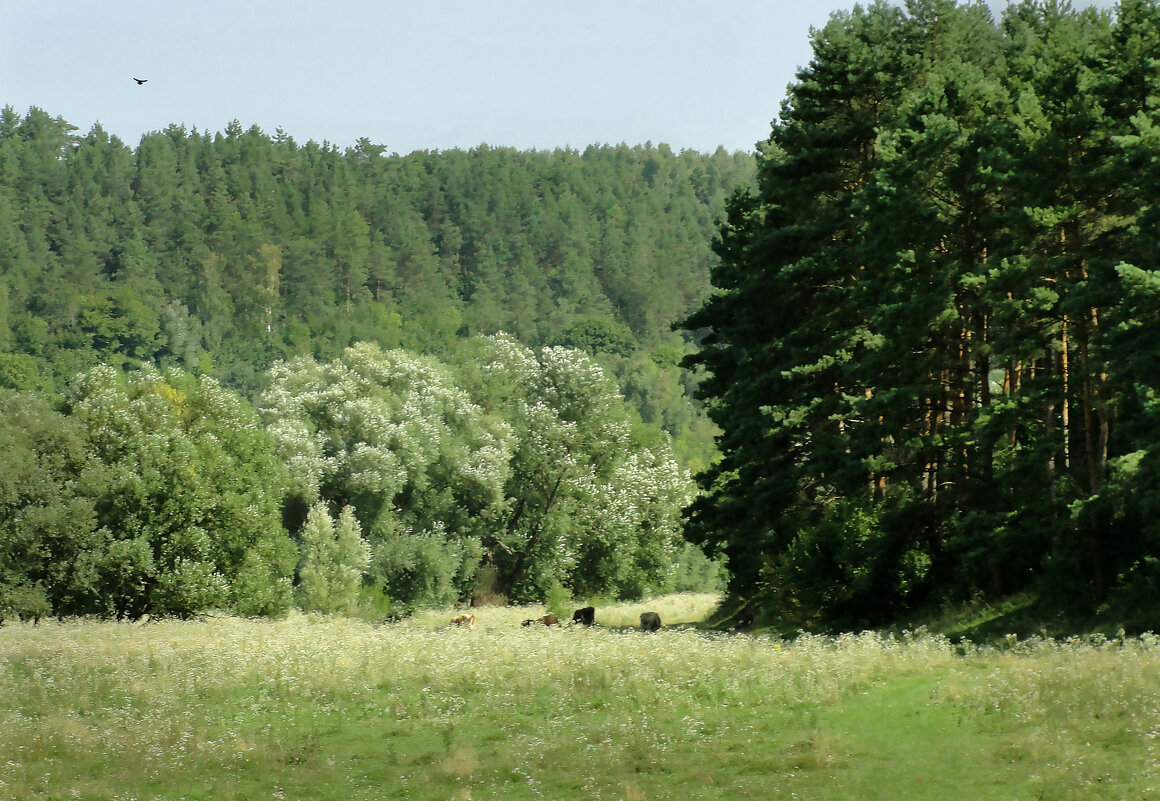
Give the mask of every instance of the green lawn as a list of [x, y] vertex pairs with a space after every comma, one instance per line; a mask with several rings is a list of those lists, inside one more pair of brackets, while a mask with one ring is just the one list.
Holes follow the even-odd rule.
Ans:
[[[1004, 649], [961, 648], [939, 637], [864, 634], [783, 642], [765, 637], [714, 635], [675, 626], [650, 636], [627, 627], [639, 608], [599, 609], [594, 629], [519, 626], [535, 609], [478, 609], [475, 630], [448, 628], [449, 611], [380, 627], [350, 620], [297, 616], [281, 621], [222, 619], [137, 625], [85, 622], [0, 627], [0, 799], [505, 799], [1136, 799], [1159, 798], [1155, 736], [1160, 733], [1160, 645], [1152, 638], [1087, 642], [1032, 641]], [[698, 617], [685, 600], [656, 601], [667, 623]]]

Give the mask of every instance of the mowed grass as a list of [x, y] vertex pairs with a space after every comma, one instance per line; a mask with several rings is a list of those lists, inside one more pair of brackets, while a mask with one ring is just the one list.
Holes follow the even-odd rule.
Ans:
[[[475, 630], [448, 627], [451, 611], [385, 625], [298, 615], [274, 622], [228, 618], [138, 625], [92, 622], [10, 624], [0, 628], [0, 799], [732, 799], [1160, 799], [1160, 641], [1156, 638], [1012, 643], [1007, 648], [963, 648], [931, 635], [802, 637], [791, 642], [758, 636], [714, 634], [674, 625], [649, 636], [630, 627], [645, 605], [598, 609], [596, 628], [520, 626], [543, 609], [478, 608]], [[685, 596], [651, 602], [668, 623], [692, 622], [710, 613], [712, 598]]]

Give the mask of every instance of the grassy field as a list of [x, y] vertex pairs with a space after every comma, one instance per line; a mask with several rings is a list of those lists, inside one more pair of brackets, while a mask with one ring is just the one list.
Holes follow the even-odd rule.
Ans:
[[474, 630], [448, 627], [450, 611], [386, 625], [296, 615], [276, 622], [221, 618], [197, 622], [8, 624], [0, 629], [0, 798], [9, 799], [647, 799], [1160, 799], [1160, 638], [1014, 642], [999, 648], [962, 647], [931, 635], [772, 638], [708, 633], [678, 626], [707, 616], [714, 600], [707, 596], [680, 596], [651, 602], [670, 626], [650, 636], [630, 628], [644, 606], [600, 608], [593, 629], [520, 627], [543, 609], [482, 608]]

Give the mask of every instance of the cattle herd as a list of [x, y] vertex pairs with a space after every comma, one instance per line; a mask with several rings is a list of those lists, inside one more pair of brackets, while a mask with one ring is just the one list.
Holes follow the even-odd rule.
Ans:
[[[572, 625], [594, 626], [595, 622], [595, 608], [591, 606], [576, 609], [571, 621]], [[640, 615], [640, 621], [641, 629], [647, 632], [655, 632], [662, 628], [663, 624], [658, 613], [654, 612], [645, 612]], [[556, 615], [550, 613], [537, 618], [525, 619], [521, 625], [526, 628], [538, 624], [545, 626], [559, 626], [564, 625]], [[475, 615], [470, 613], [464, 613], [451, 618], [451, 625], [469, 628], [473, 628], [475, 623]]]

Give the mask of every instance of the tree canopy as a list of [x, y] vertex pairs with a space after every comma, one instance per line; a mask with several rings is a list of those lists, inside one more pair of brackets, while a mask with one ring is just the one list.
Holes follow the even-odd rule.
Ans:
[[877, 624], [917, 605], [1038, 588], [1090, 610], [1116, 592], [1157, 592], [1154, 470], [1156, 439], [1155, 371], [1145, 367], [1156, 352], [1156, 199], [1150, 189], [1156, 158], [1157, 61], [1142, 54], [1160, 37], [1160, 7], [1151, 0], [1126, 0], [1112, 13], [1051, 1], [1010, 5], [997, 25], [982, 3], [910, 0], [899, 7], [880, 1], [837, 14], [812, 36], [813, 58], [800, 72], [759, 155], [757, 187], [733, 196], [719, 236], [713, 282], [721, 290], [683, 324], [704, 334], [704, 348], [687, 363], [708, 372], [701, 393], [721, 431], [722, 461], [700, 477], [706, 494], [692, 506], [690, 532], [700, 543], [729, 555], [735, 593], [764, 598], [805, 625]]
[[48, 612], [132, 617], [161, 612], [186, 616], [208, 608], [230, 608], [246, 614], [274, 614], [288, 609], [295, 553], [282, 525], [282, 500], [289, 483], [288, 469], [276, 458], [273, 439], [257, 425], [257, 415], [245, 401], [212, 380], [173, 372], [163, 375], [150, 368], [124, 376], [104, 365], [80, 376], [71, 384], [63, 409], [52, 409], [38, 394], [3, 391], [2, 440], [7, 444], [0, 527], [0, 614], [10, 593], [38, 599]]
[[214, 608], [249, 615], [279, 615], [293, 603], [314, 611], [404, 614], [417, 608], [469, 601], [478, 593], [532, 603], [561, 590], [579, 597], [635, 598], [687, 584], [712, 585], [702, 554], [682, 546], [679, 515], [693, 488], [687, 472], [677, 464], [668, 434], [641, 423], [604, 369], [585, 353], [556, 346], [533, 350], [506, 336], [471, 339], [459, 364], [360, 342], [326, 363], [305, 356], [273, 366], [257, 409], [212, 378], [146, 367], [125, 372], [104, 365], [77, 376], [56, 406], [35, 391], [0, 390], [0, 443], [7, 456], [0, 472], [0, 615], [84, 614], [133, 619], [146, 614], [189, 616]]
[[21, 115], [9, 106], [0, 111], [0, 387], [57, 387], [95, 364], [172, 366], [213, 376], [253, 398], [265, 371], [277, 361], [307, 355], [326, 360], [359, 341], [435, 355], [455, 349], [463, 337], [507, 332], [529, 346], [564, 345], [597, 354], [623, 385], [632, 383], [642, 415], [685, 439], [681, 452], [707, 463], [712, 448], [708, 430], [684, 425], [691, 408], [670, 350], [687, 348], [670, 326], [708, 297], [712, 228], [730, 191], [753, 176], [753, 160], [746, 154], [674, 152], [665, 145], [609, 146], [542, 152], [493, 147], [397, 155], [365, 140], [346, 150], [233, 124], [216, 134], [174, 126], [144, 136], [134, 150], [96, 125], [88, 134], [36, 107]]
[[246, 614], [277, 614], [292, 603], [319, 611], [405, 612], [420, 606], [463, 601], [480, 591], [530, 601], [551, 590], [620, 597], [712, 578], [701, 553], [678, 544], [679, 509], [688, 497], [687, 469], [712, 462], [714, 429], [690, 395], [693, 382], [677, 365], [693, 344], [670, 326], [708, 296], [712, 228], [729, 192], [754, 174], [745, 154], [679, 152], [654, 144], [536, 152], [491, 147], [400, 156], [365, 140], [346, 150], [234, 124], [215, 134], [173, 126], [144, 136], [134, 149], [96, 125], [88, 134], [36, 107], [21, 115], [9, 106], [0, 113], [0, 441], [11, 455], [0, 463], [0, 611], [130, 617], [223, 608]]

